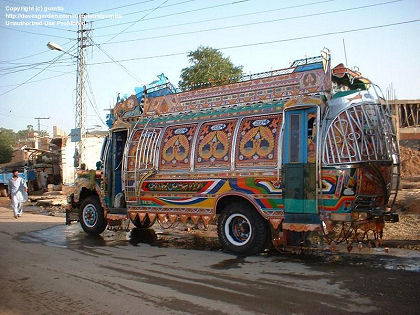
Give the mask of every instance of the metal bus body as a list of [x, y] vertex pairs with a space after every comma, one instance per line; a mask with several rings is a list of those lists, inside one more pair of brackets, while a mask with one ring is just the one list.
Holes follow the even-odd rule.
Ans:
[[296, 235], [305, 239], [309, 232], [331, 233], [337, 225], [353, 230], [353, 241], [360, 237], [359, 228], [366, 234], [370, 229], [378, 239], [381, 235], [385, 220], [394, 221], [399, 218], [390, 211], [398, 189], [399, 175], [398, 147], [390, 109], [376, 87], [371, 82], [341, 65], [330, 70], [328, 53], [319, 57], [295, 61], [290, 68], [248, 77], [236, 83], [179, 93], [161, 92], [158, 96], [147, 95], [147, 88], [143, 89], [143, 95], [134, 95], [117, 104], [114, 109], [115, 118], [104, 146], [101, 171], [86, 173], [82, 176], [70, 201], [68, 219], [76, 214], [86, 232], [101, 233], [108, 223], [128, 218], [138, 227], [148, 227], [156, 221], [169, 225], [179, 221], [207, 225], [217, 218], [219, 238], [224, 249], [237, 253], [256, 253], [264, 249], [267, 239], [273, 237], [285, 246], [293, 244]]

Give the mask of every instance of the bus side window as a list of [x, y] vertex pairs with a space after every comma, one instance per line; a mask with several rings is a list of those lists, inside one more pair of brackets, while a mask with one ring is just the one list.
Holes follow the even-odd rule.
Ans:
[[314, 139], [315, 137], [315, 132], [316, 126], [315, 121], [315, 117], [311, 117], [313, 118], [308, 119], [308, 129], [307, 127], [308, 133], [308, 139]]
[[296, 163], [300, 162], [300, 152], [301, 148], [300, 137], [300, 114], [294, 114], [290, 116], [289, 134], [290, 132], [289, 153], [289, 162], [292, 163]]
[[316, 123], [315, 116], [312, 115], [314, 114], [309, 114], [308, 116], [307, 131], [307, 147], [308, 145], [307, 152], [307, 159], [308, 163], [315, 163], [316, 159]]
[[106, 148], [108, 143], [109, 137], [108, 135], [104, 138], [103, 143], [101, 148], [100, 157], [100, 161], [103, 162], [104, 162], [105, 158]]

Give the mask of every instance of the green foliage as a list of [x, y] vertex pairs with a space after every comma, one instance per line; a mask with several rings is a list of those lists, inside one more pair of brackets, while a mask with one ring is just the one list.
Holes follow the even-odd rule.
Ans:
[[37, 131], [40, 137], [45, 137], [49, 136], [49, 133], [45, 130], [39, 130], [41, 131]]
[[[27, 125], [27, 129], [21, 130], [20, 129], [17, 133], [17, 136], [18, 140], [24, 140], [29, 137], [29, 133], [35, 131], [32, 125]], [[40, 137], [49, 136], [48, 132], [44, 130], [39, 130], [41, 131], [36, 131]]]
[[[0, 128], [0, 164], [10, 162], [12, 158], [13, 152], [13, 147], [18, 145], [19, 140], [25, 141], [29, 137], [29, 132], [34, 131], [32, 125], [27, 125], [27, 129], [18, 131], [19, 132], [14, 132], [12, 129]], [[48, 136], [48, 131], [40, 130], [42, 131], [38, 132], [41, 137]]]
[[7, 163], [11, 161], [13, 153], [13, 149], [12, 146], [16, 143], [17, 137], [16, 139], [16, 134], [10, 129], [0, 128], [0, 163]]
[[221, 85], [228, 83], [237, 82], [243, 73], [242, 66], [234, 66], [228, 57], [223, 57], [223, 54], [219, 50], [209, 47], [200, 46], [194, 51], [189, 52], [188, 56], [191, 66], [181, 70], [181, 79], [179, 82], [179, 87], [184, 90], [200, 88], [200, 84]]

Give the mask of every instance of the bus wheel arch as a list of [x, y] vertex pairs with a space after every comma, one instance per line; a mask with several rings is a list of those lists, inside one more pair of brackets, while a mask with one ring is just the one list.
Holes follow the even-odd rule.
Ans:
[[228, 195], [218, 199], [216, 206], [216, 213], [219, 214], [217, 231], [218, 231], [219, 240], [225, 250], [240, 255], [251, 255], [260, 253], [264, 250], [270, 233], [268, 221], [264, 218], [253, 203], [246, 198], [239, 195]]

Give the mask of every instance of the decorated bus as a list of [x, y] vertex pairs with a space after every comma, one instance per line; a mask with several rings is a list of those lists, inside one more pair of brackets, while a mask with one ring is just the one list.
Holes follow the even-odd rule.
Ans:
[[102, 150], [100, 167], [97, 171], [81, 172], [74, 193], [70, 196], [66, 221], [78, 220], [86, 233], [100, 234], [110, 225], [129, 219], [138, 228], [149, 228], [156, 220], [168, 226], [177, 222], [190, 223], [204, 227], [216, 222], [220, 243], [225, 250], [238, 254], [253, 254], [263, 251], [272, 240], [284, 247], [308, 243], [311, 235], [316, 233], [330, 244], [362, 242], [368, 238], [380, 240], [385, 221], [397, 221], [398, 217], [392, 210], [399, 184], [399, 163], [398, 146], [391, 111], [379, 88], [358, 72], [347, 68], [342, 64], [331, 69], [329, 52], [322, 52], [320, 56], [296, 60], [288, 68], [236, 78], [233, 83], [217, 86], [211, 83], [180, 92], [171, 85], [163, 74], [153, 84], [135, 89], [136, 93], [130, 96], [119, 98], [108, 119], [110, 129]]

